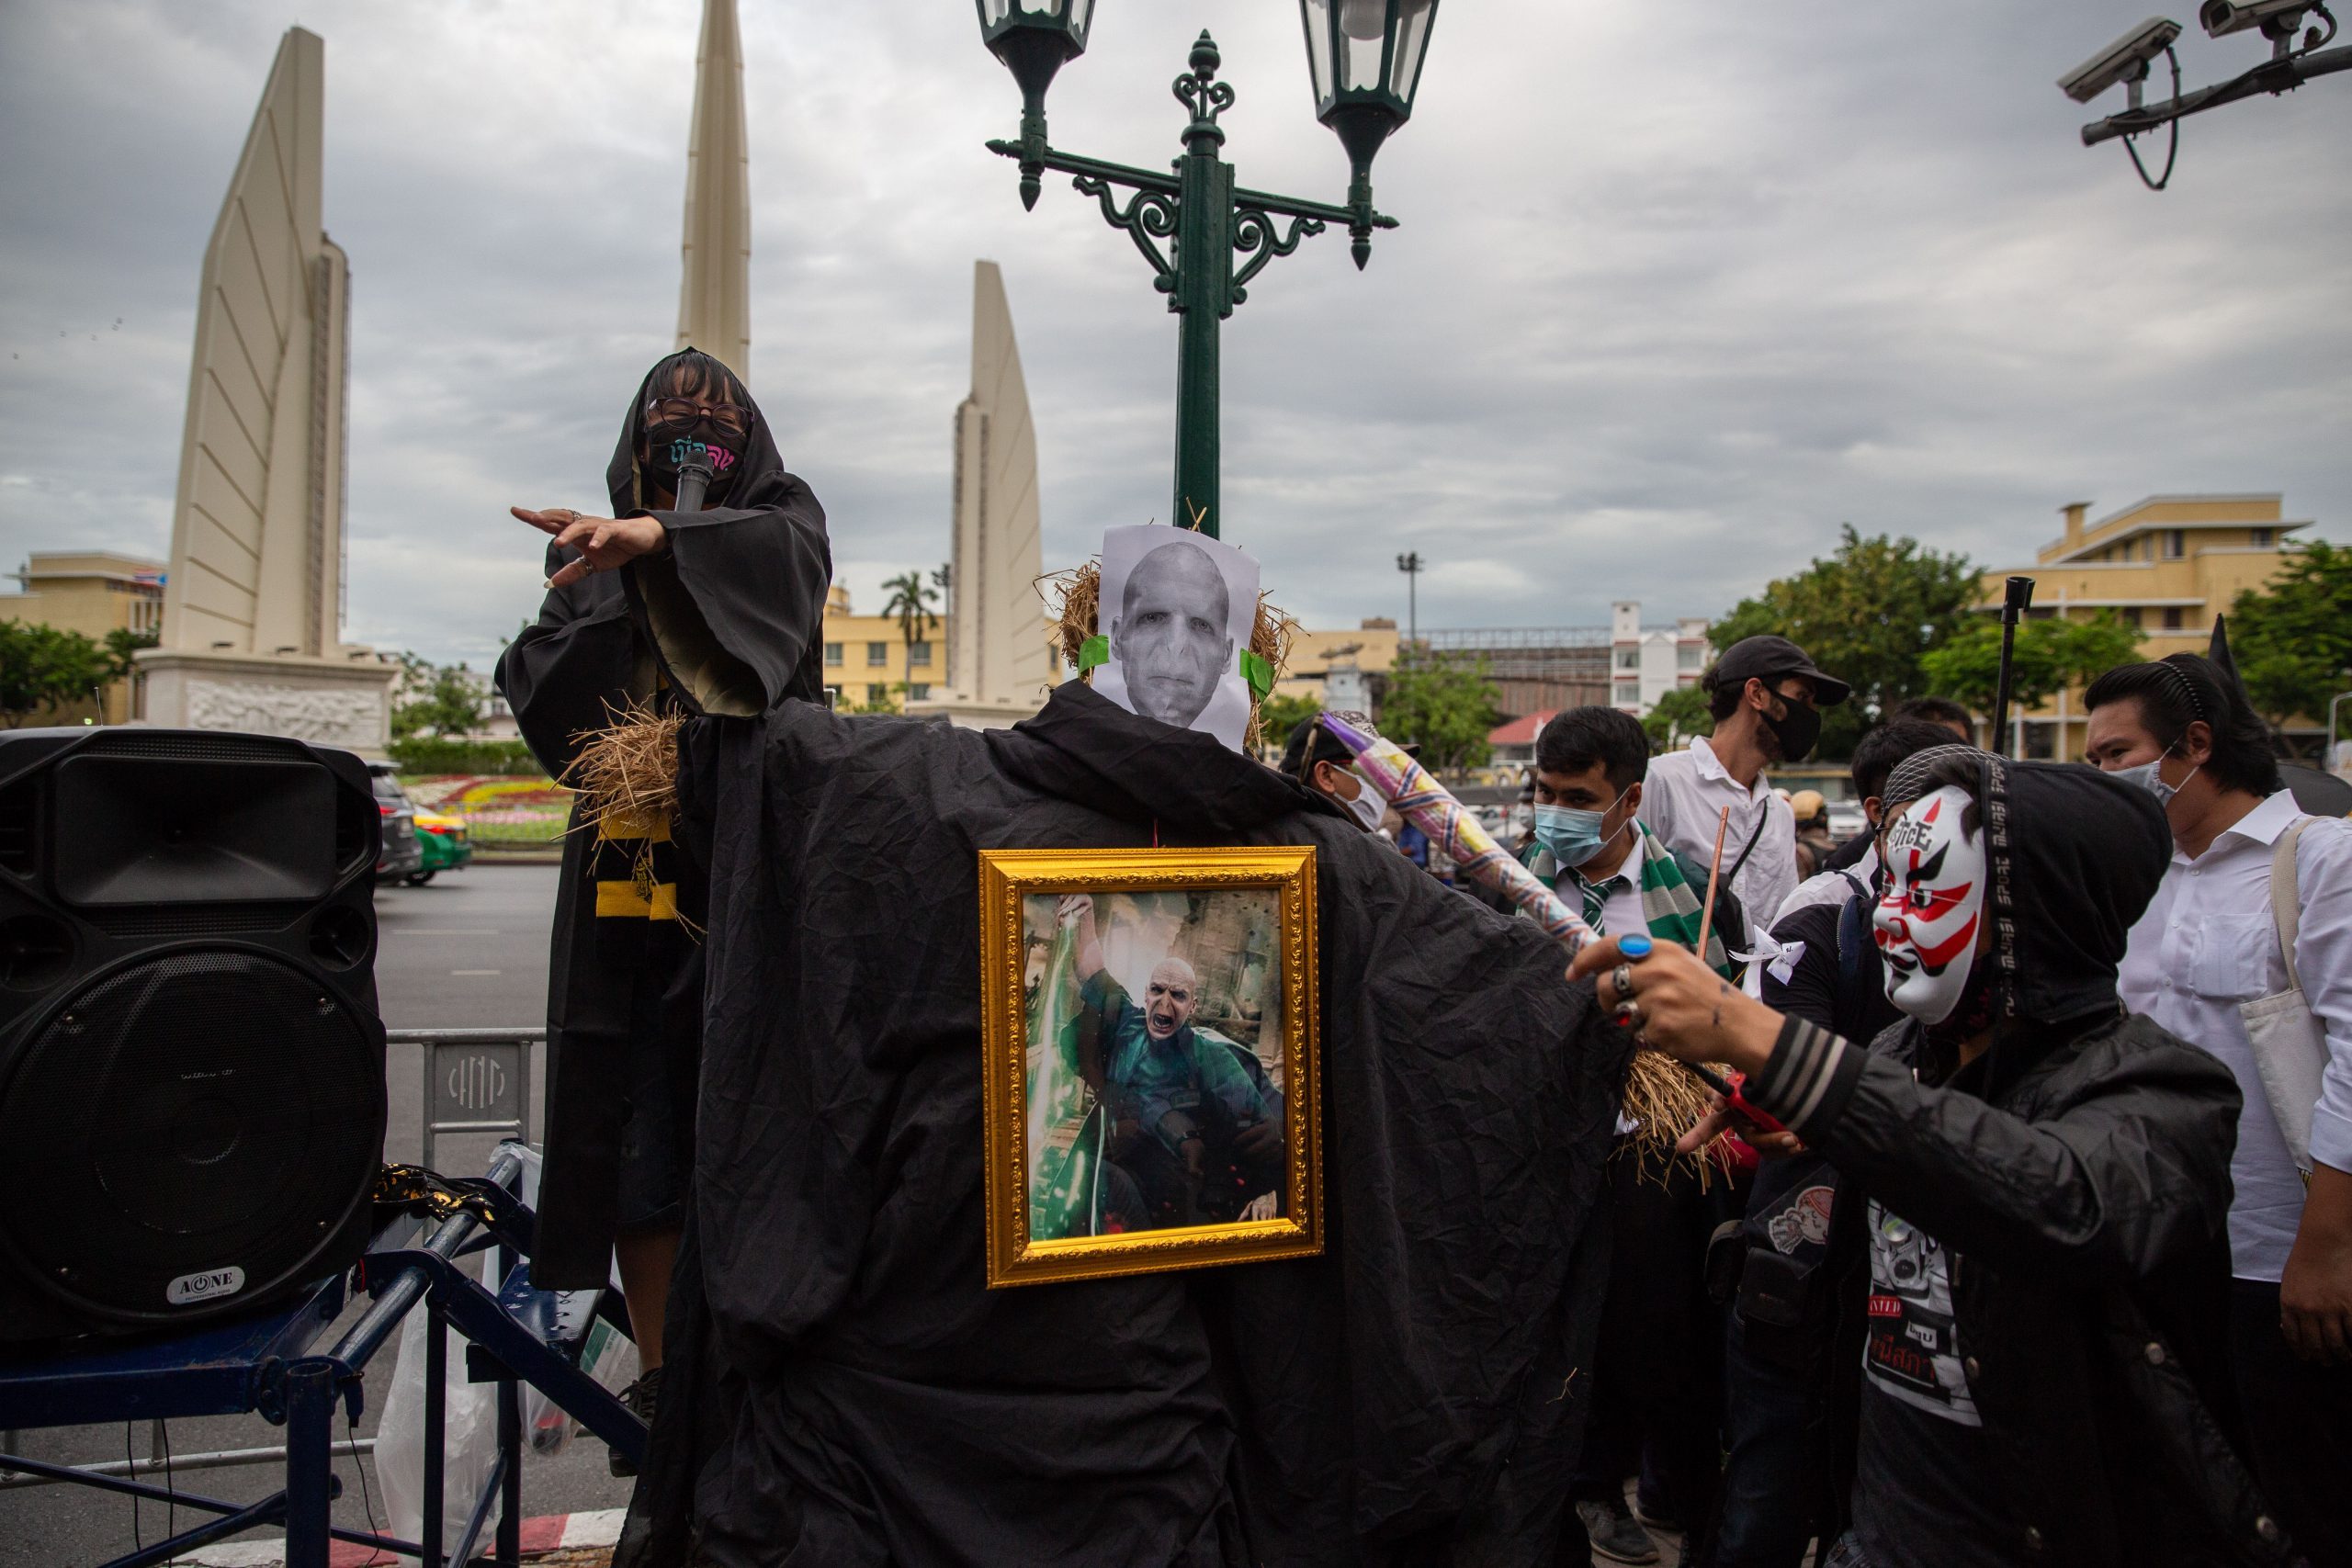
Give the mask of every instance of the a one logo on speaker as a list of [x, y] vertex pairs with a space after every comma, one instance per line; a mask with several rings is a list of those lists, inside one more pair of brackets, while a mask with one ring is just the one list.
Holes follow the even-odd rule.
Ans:
[[167, 1287], [167, 1301], [174, 1305], [187, 1305], [227, 1297], [242, 1290], [245, 1282], [245, 1275], [242, 1267], [231, 1267], [188, 1274], [174, 1279]]

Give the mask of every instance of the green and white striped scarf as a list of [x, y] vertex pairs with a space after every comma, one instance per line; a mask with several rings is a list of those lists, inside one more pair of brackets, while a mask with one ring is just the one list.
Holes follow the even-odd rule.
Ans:
[[[1655, 938], [1675, 942], [1689, 949], [1696, 946], [1702, 924], [1702, 893], [1692, 887], [1672, 852], [1635, 819], [1632, 829], [1639, 835], [1639, 898], [1647, 932]], [[1582, 900], [1581, 915], [1599, 931], [1602, 926], [1602, 909], [1614, 885], [1628, 874], [1629, 866], [1621, 866], [1617, 875], [1597, 885], [1589, 883], [1573, 868], [1566, 868], [1566, 875]], [[1562, 868], [1549, 850], [1532, 843], [1523, 859], [1528, 870], [1561, 897]], [[1736, 972], [1718, 933], [1708, 931], [1705, 962], [1717, 972], [1730, 978]]]

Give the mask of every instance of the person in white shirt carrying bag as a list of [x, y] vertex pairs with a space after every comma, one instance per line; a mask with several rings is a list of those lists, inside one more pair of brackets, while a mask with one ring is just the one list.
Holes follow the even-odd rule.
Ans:
[[2122, 1002], [2230, 1065], [2245, 1097], [2233, 1167], [2231, 1359], [2255, 1470], [2265, 1494], [2316, 1565], [2352, 1564], [2352, 822], [2306, 816], [2282, 784], [2267, 732], [2227, 662], [2183, 653], [2109, 671], [2089, 687], [2089, 761], [2110, 773], [2136, 774], [2164, 805], [2177, 848], [2157, 894], [2133, 930], [2118, 983]]

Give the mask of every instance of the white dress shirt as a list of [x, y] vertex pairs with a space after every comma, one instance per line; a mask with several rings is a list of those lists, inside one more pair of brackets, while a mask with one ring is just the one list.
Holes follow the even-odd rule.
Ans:
[[[2301, 1219], [2305, 1193], [2255, 1065], [2239, 1003], [2282, 990], [2287, 983], [2269, 896], [2270, 862], [2278, 837], [2303, 816], [2284, 788], [2266, 799], [2193, 861], [2177, 849], [2157, 893], [2132, 932], [2118, 983], [2123, 1003], [2231, 1066], [2245, 1100], [2232, 1170], [2235, 1194], [2229, 1223], [2234, 1272], [2240, 1279], [2279, 1280]], [[2311, 1156], [2337, 1169], [2352, 1170], [2352, 820], [2315, 819], [2296, 846], [2300, 912], [2295, 960], [2307, 1001], [2325, 1035], [2330, 1058], [2312, 1121]]]
[[1794, 818], [1790, 804], [1780, 799], [1761, 773], [1752, 788], [1744, 788], [1726, 772], [1704, 737], [1692, 737], [1686, 750], [1654, 758], [1649, 763], [1638, 815], [1644, 825], [1670, 849], [1706, 868], [1712, 862], [1722, 809], [1731, 807], [1728, 831], [1724, 838], [1724, 871], [1727, 874], [1762, 822], [1762, 831], [1731, 886], [1751, 934], [1767, 930], [1782, 904], [1797, 886]]

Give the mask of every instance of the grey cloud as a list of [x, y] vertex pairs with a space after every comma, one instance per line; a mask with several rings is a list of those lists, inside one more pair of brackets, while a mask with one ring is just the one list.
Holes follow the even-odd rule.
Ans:
[[[2346, 538], [2352, 339], [2340, 300], [2352, 216], [2324, 154], [2352, 139], [2352, 90], [2335, 80], [2189, 121], [2173, 190], [2143, 192], [2118, 148], [2082, 149], [2053, 77], [2139, 15], [2114, 0], [2065, 7], [1988, 0], [1932, 34], [1904, 6], [1594, 8], [1492, 0], [1446, 10], [1416, 117], [1375, 167], [1381, 203], [1404, 220], [1360, 276], [1331, 233], [1262, 273], [1225, 331], [1227, 536], [1259, 554], [1277, 600], [1317, 624], [1403, 610], [1399, 549], [1442, 563], [1420, 584], [1423, 625], [1595, 623], [1623, 595], [1658, 616], [1712, 613], [1834, 543], [1838, 523], [1905, 531], [1998, 565], [2028, 558], [2064, 500], [2120, 504], [2151, 491], [2272, 489]], [[624, 400], [672, 332], [695, 5], [313, 1], [300, 17], [328, 40], [327, 222], [355, 266], [350, 636], [482, 661], [537, 600], [538, 553], [505, 503], [594, 504]], [[1038, 430], [1048, 567], [1090, 554], [1103, 526], [1167, 515], [1175, 333], [1137, 257], [1063, 181], [1023, 214], [1009, 165], [978, 144], [1013, 130], [1018, 98], [958, 0], [842, 6], [744, 0], [754, 201], [754, 384], [793, 463], [826, 501], [844, 578], [870, 608], [881, 576], [946, 556], [950, 415], [966, 385], [971, 259], [1004, 265]], [[0, 8], [0, 133], [20, 155], [0, 169], [0, 554], [85, 543], [161, 551], [168, 530], [198, 257], [287, 12], [263, 5], [50, 0]], [[1200, 26], [1216, 30], [1238, 92], [1227, 149], [1246, 185], [1336, 199], [1345, 164], [1311, 116], [1295, 9], [1279, 0], [1106, 1], [1091, 51], [1053, 89], [1058, 142], [1146, 166], [1175, 155], [1182, 114], [1164, 90]], [[2192, 85], [2252, 62], [2246, 48], [2189, 36], [2182, 50]]]

